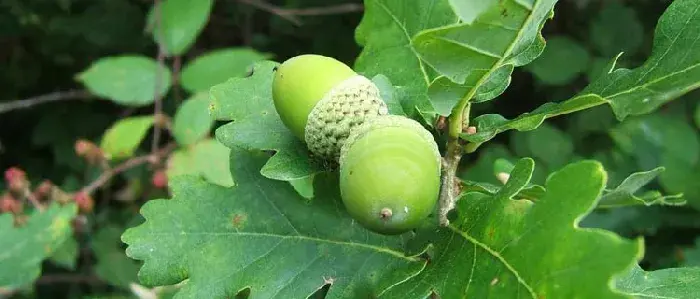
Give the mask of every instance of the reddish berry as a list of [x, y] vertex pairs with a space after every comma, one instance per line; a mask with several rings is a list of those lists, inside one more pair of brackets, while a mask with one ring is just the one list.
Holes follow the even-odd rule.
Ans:
[[100, 148], [92, 142], [87, 140], [82, 139], [75, 142], [75, 151], [78, 156], [83, 157], [91, 164], [95, 164], [104, 158], [104, 154]]
[[24, 171], [16, 167], [11, 167], [5, 171], [4, 176], [5, 174], [5, 179], [8, 184], [8, 187], [11, 191], [21, 193], [29, 186], [29, 182], [27, 181], [26, 174]]
[[11, 196], [10, 194], [4, 194], [0, 199], [0, 212], [5, 213], [9, 213], [18, 214], [22, 212], [22, 204]]
[[159, 170], [154, 173], [152, 177], [152, 185], [157, 188], [163, 188], [167, 187], [168, 182], [167, 178], [167, 174], [163, 170]]
[[90, 152], [96, 147], [93, 143], [87, 140], [82, 139], [78, 140], [77, 140], [74, 146], [74, 149], [77, 155], [82, 157], [87, 155]]
[[48, 180], [44, 180], [34, 191], [34, 196], [38, 198], [39, 199], [44, 198], [50, 195], [53, 187], [53, 184]]
[[79, 209], [81, 213], [91, 213], [94, 207], [94, 201], [90, 195], [85, 192], [82, 191], [77, 193], [74, 196], [74, 200], [78, 206]]

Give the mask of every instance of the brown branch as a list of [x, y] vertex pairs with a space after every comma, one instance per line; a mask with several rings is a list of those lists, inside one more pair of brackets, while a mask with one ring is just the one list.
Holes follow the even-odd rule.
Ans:
[[78, 274], [50, 274], [48, 275], [44, 275], [36, 280], [36, 284], [43, 284], [66, 283], [76, 283], [99, 284], [104, 284], [105, 282], [95, 276], [84, 275]]
[[442, 226], [447, 226], [449, 221], [447, 216], [450, 210], [454, 209], [457, 200], [460, 194], [459, 186], [460, 182], [456, 175], [457, 169], [462, 156], [462, 147], [457, 140], [448, 143], [446, 153], [443, 161], [442, 178], [442, 184], [439, 199], [439, 221]]
[[182, 61], [181, 55], [178, 55], [173, 58], [172, 64], [173, 72], [172, 80], [173, 82], [172, 84], [174, 93], [174, 97], [177, 103], [181, 103], [182, 99], [182, 95], [180, 86]]
[[[440, 225], [445, 226], [449, 225], [448, 214], [450, 210], [454, 209], [461, 192], [459, 179], [456, 174], [464, 149], [459, 136], [465, 126], [469, 127], [470, 106], [470, 102], [465, 102], [465, 106], [455, 108], [449, 118], [448, 139], [447, 148], [444, 159], [441, 190], [439, 198], [439, 219]], [[476, 89], [473, 89], [472, 93], [468, 94], [466, 98], [470, 99], [473, 95]]]
[[[158, 50], [157, 59], [159, 68], [156, 71], [154, 97], [154, 118], [162, 113], [162, 98], [160, 94], [161, 85], [161, 81], [163, 77], [164, 59], [165, 61], [166, 51], [165, 46], [162, 41], [163, 36], [162, 27], [162, 13], [160, 0], [154, 0], [154, 9], [156, 24], [155, 32], [160, 37], [157, 38]], [[160, 141], [161, 129], [159, 126], [154, 126], [154, 133], [151, 146], [152, 154], [156, 152]]]
[[34, 207], [36, 209], [40, 212], [42, 212], [45, 210], [44, 206], [40, 203], [36, 196], [27, 188], [24, 193], [25, 193], [24, 196]]
[[0, 104], [0, 114], [14, 110], [19, 109], [27, 109], [40, 104], [59, 101], [65, 100], [78, 99], [85, 99], [93, 97], [90, 93], [84, 90], [69, 90], [67, 91], [60, 91], [21, 100], [18, 100]]
[[160, 160], [169, 154], [173, 150], [178, 146], [174, 143], [172, 143], [153, 153], [146, 155], [135, 157], [128, 160], [107, 171], [103, 172], [98, 178], [88, 185], [82, 188], [81, 192], [85, 192], [87, 194], [91, 194], [111, 180], [112, 177], [123, 172], [143, 164]]
[[317, 7], [290, 9], [281, 8], [270, 4], [261, 0], [238, 0], [238, 1], [278, 16], [287, 20], [298, 26], [302, 24], [301, 20], [297, 17], [302, 16], [316, 16], [340, 14], [363, 11], [363, 5], [352, 3], [321, 7]]
[[272, 5], [260, 0], [237, 0], [240, 2], [270, 13], [278, 16], [298, 26], [302, 24], [299, 18], [293, 15], [286, 13], [285, 10], [276, 6]]
[[349, 3], [337, 5], [322, 7], [305, 8], [295, 9], [285, 9], [284, 11], [286, 14], [298, 16], [314, 16], [329, 15], [350, 13], [363, 11], [364, 8], [362, 4]]

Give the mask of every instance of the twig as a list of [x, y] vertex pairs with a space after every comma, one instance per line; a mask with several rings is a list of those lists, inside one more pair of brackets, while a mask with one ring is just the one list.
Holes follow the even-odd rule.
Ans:
[[342, 4], [333, 6], [321, 7], [306, 8], [296, 9], [285, 9], [284, 12], [289, 15], [302, 16], [311, 16], [330, 15], [357, 12], [363, 11], [364, 7], [360, 4], [351, 3]]
[[42, 212], [44, 211], [44, 207], [39, 201], [33, 193], [27, 188], [24, 193], [25, 193], [24, 196], [34, 207], [36, 209], [40, 212]]
[[173, 72], [172, 84], [174, 93], [174, 97], [176, 101], [178, 104], [182, 101], [182, 97], [180, 85], [181, 68], [182, 64], [182, 60], [180, 55], [178, 55], [173, 58], [172, 64]]
[[252, 42], [253, 37], [253, 12], [251, 11], [247, 10], [243, 12], [243, 18], [241, 28], [241, 35], [243, 43], [246, 46], [250, 46]]
[[285, 10], [276, 6], [272, 5], [260, 0], [237, 0], [240, 2], [249, 5], [278, 16], [298, 26], [302, 24], [299, 18], [293, 15], [286, 13]]
[[[442, 226], [447, 226], [449, 222], [447, 215], [450, 210], [454, 209], [457, 200], [460, 194], [460, 182], [456, 175], [457, 170], [464, 150], [458, 135], [462, 132], [463, 128], [469, 124], [470, 104], [466, 102], [465, 106], [458, 106], [452, 113], [449, 118], [449, 126], [448, 143], [443, 165], [442, 186], [439, 198], [439, 221]], [[474, 95], [471, 93], [467, 95], [467, 100]]]
[[42, 276], [36, 280], [36, 284], [42, 284], [65, 283], [76, 283], [99, 284], [104, 284], [105, 282], [94, 276], [85, 275], [77, 274], [52, 274]]
[[12, 110], [29, 108], [39, 104], [58, 101], [74, 99], [86, 99], [93, 96], [85, 90], [69, 90], [67, 91], [60, 91], [25, 99], [21, 100], [18, 100], [0, 104], [0, 114], [11, 111]]
[[146, 155], [135, 157], [128, 160], [107, 171], [103, 172], [97, 179], [88, 185], [82, 188], [81, 192], [85, 192], [87, 194], [92, 194], [96, 190], [104, 185], [111, 180], [114, 176], [137, 166], [150, 162], [159, 160], [168, 155], [173, 150], [176, 148], [176, 144], [172, 143], [153, 153]]
[[447, 217], [449, 211], [454, 209], [456, 201], [459, 195], [459, 182], [456, 176], [457, 169], [462, 156], [462, 147], [457, 140], [451, 140], [448, 144], [446, 153], [444, 159], [441, 192], [439, 198], [439, 220], [441, 225], [445, 226], [449, 224], [449, 221]]
[[337, 5], [321, 7], [302, 8], [294, 9], [286, 9], [275, 6], [261, 0], [238, 0], [238, 1], [268, 12], [278, 16], [287, 20], [298, 26], [302, 24], [301, 20], [297, 17], [302, 16], [314, 16], [329, 15], [349, 13], [362, 11], [364, 9], [362, 4], [349, 3]]
[[[154, 10], [156, 22], [156, 34], [160, 37], [157, 38], [158, 50], [157, 59], [159, 67], [156, 71], [154, 97], [154, 117], [162, 113], [162, 97], [160, 96], [161, 82], [163, 76], [162, 71], [164, 67], [165, 53], [166, 51], [165, 46], [162, 41], [163, 36], [162, 27], [162, 16], [160, 0], [154, 0], [155, 5]], [[154, 126], [154, 136], [153, 136], [151, 149], [153, 155], [157, 151], [161, 133], [161, 128], [158, 126]]]

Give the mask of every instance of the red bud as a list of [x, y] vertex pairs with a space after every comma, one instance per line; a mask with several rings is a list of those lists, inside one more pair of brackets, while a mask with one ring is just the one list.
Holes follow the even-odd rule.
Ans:
[[4, 194], [0, 199], [0, 212], [5, 213], [9, 213], [18, 214], [22, 212], [22, 206], [21, 202], [18, 201], [11, 196], [13, 195], [8, 194]]
[[76, 193], [74, 196], [74, 200], [78, 206], [79, 209], [81, 213], [91, 213], [94, 207], [94, 201], [90, 195], [85, 192], [80, 192]]
[[167, 187], [168, 181], [166, 172], [162, 170], [159, 170], [154, 173], [152, 177], [152, 183], [154, 187], [159, 188], [163, 188]]
[[11, 167], [5, 171], [4, 176], [10, 190], [14, 192], [21, 193], [29, 186], [29, 182], [27, 181], [26, 174], [24, 171], [16, 167]]

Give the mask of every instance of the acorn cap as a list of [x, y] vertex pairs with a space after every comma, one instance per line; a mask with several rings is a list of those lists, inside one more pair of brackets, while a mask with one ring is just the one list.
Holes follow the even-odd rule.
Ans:
[[341, 149], [353, 129], [358, 127], [367, 121], [375, 117], [388, 114], [388, 108], [382, 100], [378, 89], [374, 83], [363, 76], [357, 75], [345, 80], [334, 87], [316, 104], [309, 115], [305, 130], [305, 141], [310, 151], [315, 155], [327, 160], [338, 161]]

